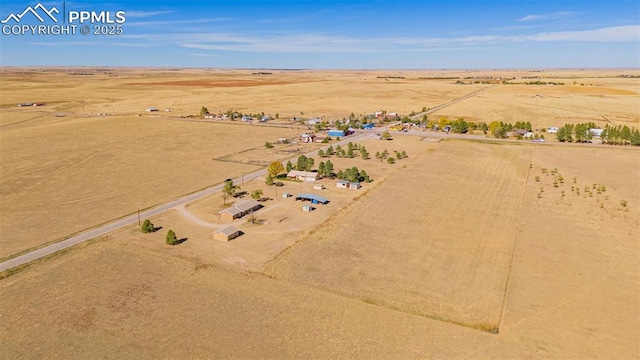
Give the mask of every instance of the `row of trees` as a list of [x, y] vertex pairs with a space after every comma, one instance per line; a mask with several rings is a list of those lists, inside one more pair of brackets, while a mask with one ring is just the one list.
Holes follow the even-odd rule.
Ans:
[[334, 155], [338, 157], [352, 158], [356, 158], [356, 152], [359, 152], [361, 157], [366, 160], [370, 158], [369, 154], [365, 147], [360, 145], [356, 143], [349, 142], [347, 146], [347, 150], [345, 150], [338, 144], [335, 149], [331, 145], [327, 148], [326, 152], [322, 150], [318, 150], [318, 155], [322, 158], [330, 157]]
[[356, 167], [351, 167], [353, 168], [348, 168], [344, 170], [339, 170], [337, 174], [336, 174], [338, 178], [342, 180], [346, 180], [352, 182], [371, 182], [372, 180], [368, 175], [365, 170], [360, 170]]
[[581, 142], [588, 141], [592, 139], [593, 135], [590, 129], [597, 128], [596, 124], [592, 122], [587, 123], [571, 124], [566, 124], [558, 129], [558, 131], [556, 134], [557, 140], [561, 142], [574, 142], [572, 141]]
[[640, 146], [640, 130], [633, 128], [629, 128], [627, 125], [617, 126], [618, 127], [607, 125], [602, 132], [601, 137], [603, 143], [615, 145], [625, 145]]

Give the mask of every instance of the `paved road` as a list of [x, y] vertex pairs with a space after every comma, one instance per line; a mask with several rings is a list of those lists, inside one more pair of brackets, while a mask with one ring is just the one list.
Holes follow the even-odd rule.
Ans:
[[[138, 215], [137, 213], [74, 236], [70, 238], [11, 259], [5, 261], [0, 264], [0, 272], [11, 269], [70, 247], [93, 238], [106, 234], [124, 227], [138, 222]], [[185, 196], [172, 201], [141, 212], [140, 213], [140, 219], [146, 219], [162, 213], [174, 208], [213, 194], [222, 190], [223, 184], [219, 184]], [[242, 181], [248, 181], [267, 174], [266, 168], [233, 179], [236, 184]], [[357, 141], [365, 137], [367, 133], [358, 133], [332, 145], [345, 145], [349, 142]], [[317, 156], [317, 150], [305, 154], [305, 156]], [[291, 158], [292, 162], [296, 162], [296, 158]]]

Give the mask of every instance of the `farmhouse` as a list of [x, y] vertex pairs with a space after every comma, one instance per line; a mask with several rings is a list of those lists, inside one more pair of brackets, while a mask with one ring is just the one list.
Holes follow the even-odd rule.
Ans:
[[345, 188], [345, 189], [349, 187], [350, 182], [346, 180], [339, 180], [338, 182], [337, 180], [336, 187], [339, 188]]
[[214, 232], [212, 236], [214, 240], [225, 241], [229, 241], [238, 237], [242, 235], [244, 233], [239, 230], [233, 226], [230, 226], [223, 228]]
[[294, 179], [300, 181], [317, 181], [320, 177], [318, 172], [309, 172], [296, 170], [292, 170], [287, 174], [287, 178]]
[[228, 221], [232, 221], [236, 219], [241, 218], [246, 215], [263, 207], [264, 206], [255, 200], [251, 199], [252, 200], [240, 200], [235, 203], [230, 207], [226, 209], [219, 212], [222, 220]]
[[306, 194], [300, 194], [295, 197], [296, 201], [298, 200], [305, 201], [309, 201], [313, 204], [322, 204], [324, 205], [329, 203], [329, 200], [323, 197], [313, 194], [308, 193]]

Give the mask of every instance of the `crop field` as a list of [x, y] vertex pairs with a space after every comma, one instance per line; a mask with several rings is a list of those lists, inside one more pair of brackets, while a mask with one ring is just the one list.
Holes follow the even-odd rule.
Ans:
[[[339, 189], [331, 178], [318, 181], [327, 188], [317, 191], [312, 184], [283, 180], [284, 187], [267, 187], [263, 178], [240, 180], [241, 191], [264, 190], [264, 207], [253, 214], [262, 224], [223, 221], [218, 213], [236, 199], [225, 199], [217, 193], [150, 218], [159, 231], [143, 235], [136, 223], [33, 263], [0, 279], [0, 353], [9, 358], [85, 359], [101, 354], [108, 358], [365, 358], [448, 358], [471, 359], [557, 358], [568, 359], [597, 358], [636, 359], [640, 356], [640, 245], [640, 153], [636, 147], [549, 142], [503, 141], [453, 134], [434, 137], [420, 129], [408, 133], [392, 132], [394, 140], [382, 141], [373, 136], [354, 141], [366, 147], [372, 159], [331, 157], [335, 171], [358, 166], [374, 179], [358, 190]], [[248, 70], [82, 69], [91, 75], [69, 75], [78, 69], [1, 69], [0, 126], [0, 258], [5, 258], [137, 211], [263, 168], [270, 160], [284, 160], [321, 149], [321, 144], [302, 144], [298, 136], [313, 129], [293, 122], [292, 117], [338, 119], [379, 110], [396, 111], [403, 115], [452, 101], [478, 90], [486, 90], [428, 115], [479, 121], [530, 121], [535, 129], [584, 121], [640, 127], [638, 79], [617, 77], [638, 70], [378, 71], [273, 71], [273, 75], [257, 75]], [[203, 120], [196, 116], [204, 105], [213, 113], [231, 110], [272, 115], [274, 119], [264, 124], [225, 120]], [[294, 194], [312, 192], [328, 198], [331, 202], [307, 214], [299, 201], [281, 196], [284, 191]], [[233, 223], [245, 234], [228, 243], [212, 239], [212, 232]], [[373, 154], [406, 150], [408, 158], [389, 163]], [[564, 85], [503, 85], [501, 81], [561, 81]], [[170, 228], [185, 242], [175, 246], [166, 245], [165, 236]], [[47, 106], [18, 108], [22, 102], [45, 102]], [[328, 158], [315, 157], [315, 168]], [[295, 142], [276, 144], [282, 136]], [[158, 112], [145, 112], [150, 105], [160, 108]], [[473, 83], [490, 77], [490, 83]]]

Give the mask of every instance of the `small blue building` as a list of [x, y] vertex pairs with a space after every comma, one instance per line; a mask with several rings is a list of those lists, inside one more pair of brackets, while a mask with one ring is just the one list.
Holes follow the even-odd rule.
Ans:
[[345, 132], [342, 130], [329, 130], [328, 132], [328, 136], [331, 137], [343, 137], [345, 136]]
[[374, 129], [375, 125], [372, 123], [368, 123], [370, 124], [363, 124], [362, 127], [364, 129]]

